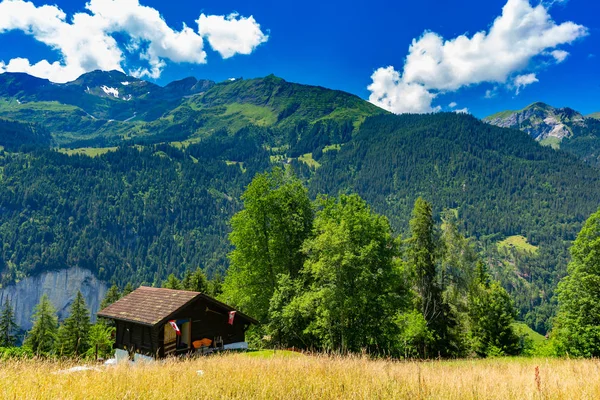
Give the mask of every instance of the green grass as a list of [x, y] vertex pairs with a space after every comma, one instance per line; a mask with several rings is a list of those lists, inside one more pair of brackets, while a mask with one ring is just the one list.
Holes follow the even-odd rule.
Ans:
[[320, 163], [313, 159], [312, 154], [313, 153], [307, 153], [298, 157], [298, 160], [304, 163], [310, 167], [313, 168], [318, 169], [321, 165]]
[[529, 253], [536, 254], [540, 248], [529, 243], [526, 237], [519, 235], [515, 235], [506, 238], [498, 243], [498, 250], [508, 250], [513, 248], [525, 253]]
[[251, 123], [258, 126], [271, 126], [277, 122], [277, 116], [271, 109], [251, 104], [232, 103], [227, 105], [226, 112], [222, 115], [226, 116], [239, 114], [243, 116]]
[[323, 153], [325, 153], [329, 151], [339, 151], [341, 148], [341, 144], [332, 144], [334, 145], [329, 145], [323, 148]]
[[523, 322], [515, 322], [513, 325], [516, 335], [528, 337], [535, 346], [540, 345], [546, 343], [546, 338], [542, 335], [532, 329], [527, 325]]
[[600, 112], [595, 112], [597, 113], [594, 113], [587, 115], [588, 118], [592, 118], [600, 120]]
[[239, 166], [240, 169], [242, 173], [244, 173], [246, 172], [246, 168], [244, 166], [244, 162], [231, 161], [227, 161], [227, 160], [225, 161], [228, 166], [236, 165]]
[[562, 140], [562, 139], [554, 137], [548, 137], [538, 142], [543, 146], [547, 146], [551, 147], [556, 150], [560, 149], [560, 144]]
[[519, 111], [509, 110], [505, 110], [507, 111], [502, 111], [491, 115], [483, 119], [484, 121], [488, 121], [499, 118], [506, 118], [512, 115], [514, 113]]
[[67, 105], [54, 101], [25, 102], [19, 104], [16, 100], [8, 99], [0, 99], [0, 110], [5, 111], [31, 110], [38, 111], [62, 112], [67, 111], [75, 111], [79, 109], [71, 105]]
[[57, 150], [63, 154], [72, 155], [85, 155], [91, 157], [96, 157], [118, 149], [117, 147], [109, 147], [99, 148], [85, 147], [87, 148], [66, 149], [62, 148]]

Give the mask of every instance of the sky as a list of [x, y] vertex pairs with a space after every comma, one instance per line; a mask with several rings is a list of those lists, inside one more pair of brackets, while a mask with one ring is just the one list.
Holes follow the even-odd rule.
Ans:
[[357, 95], [395, 113], [422, 113], [442, 111], [468, 112], [480, 118], [505, 109], [519, 109], [538, 100], [557, 107], [569, 106], [585, 114], [600, 111], [600, 2], [588, 0], [455, 0], [385, 1], [381, 0], [327, 1], [306, 0], [301, 2], [218, 0], [180, 0], [169, 2], [154, 0], [32, 0], [0, 0], [0, 72], [25, 72], [57, 82], [71, 81], [82, 73], [97, 69], [116, 69], [161, 84], [189, 76], [220, 81], [230, 78], [251, 78], [274, 74], [289, 81], [343, 90]]

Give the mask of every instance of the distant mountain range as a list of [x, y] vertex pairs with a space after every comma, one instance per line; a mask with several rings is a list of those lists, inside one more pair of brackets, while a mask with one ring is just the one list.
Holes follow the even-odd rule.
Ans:
[[114, 146], [122, 142], [150, 143], [197, 138], [222, 128], [233, 129], [249, 124], [260, 126], [283, 126], [295, 124], [301, 119], [338, 121], [347, 117], [353, 122], [383, 111], [355, 96], [342, 92], [288, 83], [273, 76], [256, 80], [230, 80], [220, 83], [192, 78], [172, 82], [164, 87], [128, 76], [118, 71], [105, 72], [95, 71], [83, 75], [74, 82], [59, 84], [20, 73], [0, 73], [0, 117], [39, 124], [47, 128], [52, 134], [54, 145], [64, 147]]
[[576, 155], [594, 166], [600, 166], [600, 113], [596, 113], [586, 116], [570, 108], [555, 108], [541, 102], [537, 102], [521, 110], [500, 112], [485, 118], [484, 121], [497, 126], [522, 130], [544, 145], [549, 145], [556, 149], [560, 148]]
[[[306, 184], [312, 194], [360, 193], [378, 213], [386, 214], [397, 234], [406, 233], [414, 200], [420, 195], [433, 202], [436, 212], [448, 209], [459, 218], [462, 231], [479, 242], [496, 274], [510, 290], [524, 320], [541, 331], [552, 312], [551, 294], [566, 265], [568, 244], [574, 239], [583, 222], [600, 205], [600, 171], [578, 159], [598, 166], [595, 149], [600, 121], [568, 109], [554, 109], [538, 102], [524, 110], [504, 112], [481, 121], [471, 116], [448, 113], [429, 115], [393, 115], [356, 96], [340, 91], [288, 82], [275, 76], [219, 82], [186, 78], [163, 87], [116, 72], [95, 71], [63, 85], [21, 74], [0, 74], [0, 190], [0, 286], [46, 271], [78, 266], [89, 270], [106, 282], [159, 284], [168, 274], [202, 266], [210, 275], [227, 269], [229, 218], [241, 208], [240, 196], [254, 175], [277, 166], [295, 172]], [[536, 253], [507, 253], [497, 244], [506, 238], [525, 236]], [[560, 147], [558, 152], [535, 141]]]

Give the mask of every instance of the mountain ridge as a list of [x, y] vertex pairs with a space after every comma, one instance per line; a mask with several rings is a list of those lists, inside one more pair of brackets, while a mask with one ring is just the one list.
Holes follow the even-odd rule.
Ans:
[[592, 116], [584, 116], [580, 113], [568, 107], [556, 108], [541, 102], [536, 102], [520, 110], [512, 111], [503, 111], [489, 116], [483, 119], [487, 123], [501, 127], [518, 129], [527, 133], [543, 145], [547, 145], [557, 149], [561, 149], [574, 154], [586, 162], [600, 168], [600, 118]]

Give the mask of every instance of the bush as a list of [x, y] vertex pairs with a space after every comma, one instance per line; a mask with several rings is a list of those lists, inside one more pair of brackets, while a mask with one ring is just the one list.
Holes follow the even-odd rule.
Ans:
[[18, 359], [33, 358], [34, 355], [31, 349], [23, 347], [0, 347], [0, 360], [3, 361], [11, 359]]

